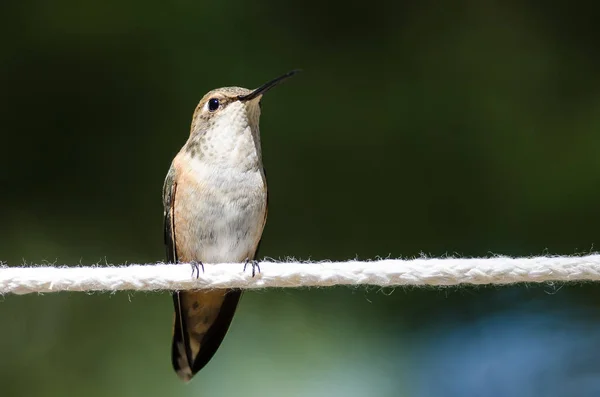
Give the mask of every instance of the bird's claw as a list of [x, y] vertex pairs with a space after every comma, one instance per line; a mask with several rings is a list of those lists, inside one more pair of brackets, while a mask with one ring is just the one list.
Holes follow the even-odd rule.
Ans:
[[247, 258], [244, 264], [243, 272], [244, 271], [245, 273], [247, 265], [251, 265], [252, 269], [252, 277], [256, 276], [255, 275], [256, 269], [258, 269], [259, 274], [261, 271], [258, 260], [251, 260]]
[[202, 274], [205, 271], [203, 263], [200, 261], [193, 261], [189, 264], [191, 264], [192, 270], [192, 276], [193, 278], [195, 273], [196, 274], [195, 278], [198, 279], [199, 277], [200, 272], [200, 268], [202, 268]]

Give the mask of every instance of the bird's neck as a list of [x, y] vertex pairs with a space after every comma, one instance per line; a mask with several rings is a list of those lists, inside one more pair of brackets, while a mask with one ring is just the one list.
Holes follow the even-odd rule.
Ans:
[[248, 125], [244, 128], [219, 128], [217, 126], [204, 132], [192, 133], [183, 149], [193, 160], [204, 164], [213, 168], [224, 169], [233, 169], [242, 172], [246, 172], [262, 168], [262, 157], [259, 131], [258, 126], [254, 127]]

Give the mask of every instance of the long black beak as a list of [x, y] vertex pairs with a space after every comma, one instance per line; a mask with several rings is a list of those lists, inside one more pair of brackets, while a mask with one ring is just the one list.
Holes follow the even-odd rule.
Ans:
[[238, 96], [238, 100], [242, 101], [246, 101], [251, 100], [263, 94], [269, 90], [283, 81], [296, 74], [302, 70], [297, 69], [291, 71], [287, 73], [264, 84], [250, 93], [246, 95], [242, 95]]

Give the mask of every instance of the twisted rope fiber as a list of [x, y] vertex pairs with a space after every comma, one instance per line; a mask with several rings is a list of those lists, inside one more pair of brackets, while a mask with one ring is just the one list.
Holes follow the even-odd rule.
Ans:
[[72, 267], [37, 266], [23, 267], [0, 266], [0, 294], [12, 293], [17, 294], [58, 292], [63, 291], [117, 291], [128, 290], [145, 291], [226, 288], [255, 289], [273, 287], [322, 287], [340, 285], [374, 285], [383, 287], [406, 286], [456, 286], [462, 284], [474, 285], [579, 281], [600, 281], [600, 254], [583, 256], [557, 256], [512, 258], [500, 256], [489, 258], [442, 258], [388, 259], [370, 261], [324, 262], [302, 262], [291, 260], [280, 262], [269, 260], [260, 263], [261, 272], [252, 277], [250, 269], [243, 273], [243, 264], [233, 264], [205, 265], [205, 272], [200, 271], [199, 278], [192, 274], [192, 267], [188, 264], [161, 264], [110, 266]]

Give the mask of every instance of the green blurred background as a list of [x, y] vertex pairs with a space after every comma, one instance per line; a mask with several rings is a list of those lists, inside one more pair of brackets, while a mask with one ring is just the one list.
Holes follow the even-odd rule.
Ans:
[[[523, 1], [390, 2], [258, 0], [254, 1], [4, 0], [0, 4], [1, 234], [0, 259], [11, 265], [48, 261], [59, 264], [138, 263], [163, 261], [161, 187], [171, 160], [187, 138], [193, 108], [207, 90], [231, 84], [252, 88], [295, 67], [305, 71], [265, 96], [261, 124], [264, 160], [269, 176], [270, 210], [261, 250], [262, 256], [325, 259], [458, 255], [462, 256], [568, 254], [594, 251], [600, 223], [600, 103], [598, 6], [592, 3]], [[245, 294], [229, 334], [212, 362], [186, 386], [177, 379], [170, 365], [172, 305], [169, 293], [57, 294], [0, 297], [0, 396], [8, 396], [465, 396], [600, 396], [600, 288], [594, 284], [536, 286], [461, 288], [349, 288], [264, 290]]]

